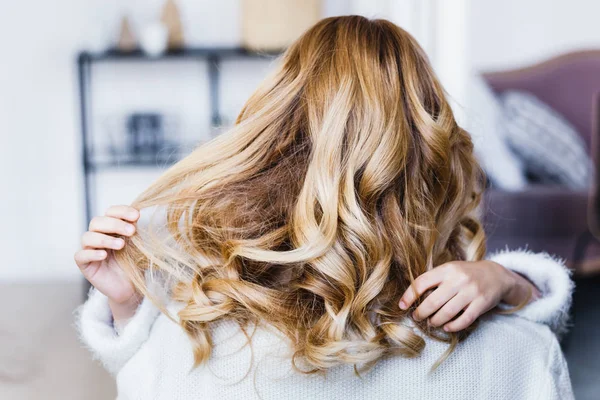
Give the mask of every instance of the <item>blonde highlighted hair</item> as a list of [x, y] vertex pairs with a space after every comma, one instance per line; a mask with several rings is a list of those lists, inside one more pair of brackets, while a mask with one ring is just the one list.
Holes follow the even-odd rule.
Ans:
[[443, 90], [422, 49], [409, 33], [385, 20], [370, 20], [357, 15], [324, 19], [311, 28], [286, 51], [275, 74], [263, 83], [247, 102], [232, 129], [202, 146], [168, 170], [132, 204], [139, 209], [165, 205], [169, 240], [161, 243], [140, 232], [116, 257], [139, 290], [149, 296], [145, 278], [149, 269], [158, 270], [173, 281], [171, 298], [186, 304], [177, 316], [192, 342], [197, 365], [207, 360], [211, 353], [211, 324], [223, 319], [234, 319], [244, 329], [251, 324], [268, 323], [291, 339], [297, 357], [301, 357], [315, 370], [325, 370], [338, 364], [371, 365], [387, 355], [417, 356], [424, 347], [423, 335], [449, 341], [451, 350], [462, 334], [446, 334], [414, 320], [421, 334], [407, 325], [411, 312], [398, 309], [399, 298], [417, 276], [450, 260], [480, 260], [485, 253], [484, 234], [478, 221], [472, 215], [479, 202], [483, 174], [474, 158], [471, 137], [457, 125]]

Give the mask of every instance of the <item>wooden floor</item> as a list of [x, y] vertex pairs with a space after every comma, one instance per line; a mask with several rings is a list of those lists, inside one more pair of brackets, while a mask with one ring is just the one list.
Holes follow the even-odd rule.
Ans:
[[0, 284], [0, 398], [14, 400], [101, 400], [114, 399], [116, 395], [114, 380], [95, 362], [91, 360], [90, 354], [78, 341], [73, 322], [73, 311], [83, 299], [83, 285], [78, 283], [52, 284]]

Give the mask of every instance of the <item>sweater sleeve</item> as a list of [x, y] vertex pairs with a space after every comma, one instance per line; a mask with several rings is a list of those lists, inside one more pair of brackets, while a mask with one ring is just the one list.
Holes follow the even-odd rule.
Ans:
[[108, 304], [108, 298], [93, 287], [90, 291], [88, 300], [78, 309], [76, 320], [81, 341], [88, 347], [94, 358], [99, 360], [109, 372], [115, 375], [139, 349], [149, 337], [152, 325], [160, 312], [148, 298], [144, 298], [134, 315], [122, 329], [117, 332], [113, 325], [112, 313]]
[[526, 277], [540, 290], [541, 297], [514, 313], [531, 321], [548, 325], [554, 333], [560, 336], [567, 330], [568, 315], [572, 299], [573, 283], [570, 277], [570, 273], [563, 261], [546, 253], [535, 253], [525, 250], [510, 251], [506, 250], [491, 255], [488, 259], [498, 263], [509, 269]]
[[545, 373], [546, 377], [540, 384], [538, 388], [538, 399], [561, 400], [574, 400], [574, 395], [568, 369], [567, 364], [559, 344], [555, 338], [552, 342], [548, 356], [546, 369]]

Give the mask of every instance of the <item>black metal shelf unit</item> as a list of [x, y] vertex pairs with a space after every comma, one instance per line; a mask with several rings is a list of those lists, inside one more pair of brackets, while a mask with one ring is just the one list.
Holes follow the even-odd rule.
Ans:
[[178, 161], [169, 156], [163, 157], [158, 154], [153, 159], [132, 159], [124, 161], [107, 161], [99, 162], [95, 160], [91, 145], [92, 141], [90, 125], [92, 112], [91, 99], [92, 65], [98, 63], [127, 61], [128, 62], [150, 62], [174, 60], [195, 60], [208, 63], [209, 98], [211, 121], [212, 127], [219, 127], [223, 123], [219, 108], [220, 90], [220, 64], [222, 60], [241, 58], [265, 59], [277, 56], [281, 52], [255, 52], [242, 48], [186, 48], [180, 50], [168, 51], [159, 56], [149, 56], [140, 50], [125, 52], [113, 49], [100, 53], [96, 53], [84, 51], [79, 53], [77, 60], [79, 88], [79, 93], [83, 174], [86, 223], [86, 228], [92, 216], [92, 174], [98, 170], [120, 166], [137, 167], [148, 167], [165, 166]]

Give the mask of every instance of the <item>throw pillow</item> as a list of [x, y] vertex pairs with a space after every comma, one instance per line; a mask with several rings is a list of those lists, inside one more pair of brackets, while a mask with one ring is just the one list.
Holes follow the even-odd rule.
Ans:
[[493, 91], [480, 75], [473, 75], [468, 83], [467, 94], [467, 104], [465, 112], [466, 119], [464, 128], [471, 134], [474, 145], [475, 154], [481, 164], [493, 186], [506, 190], [515, 191], [522, 190], [527, 184], [523, 165], [519, 158], [511, 152], [503, 136], [504, 130], [501, 126], [503, 119], [502, 104]]
[[530, 93], [522, 91], [507, 91], [502, 96], [504, 112], [504, 124], [505, 134], [509, 145], [525, 164], [526, 171], [542, 183], [555, 183], [577, 190], [587, 189], [591, 182], [593, 164], [581, 136], [569, 122], [557, 112]]

